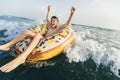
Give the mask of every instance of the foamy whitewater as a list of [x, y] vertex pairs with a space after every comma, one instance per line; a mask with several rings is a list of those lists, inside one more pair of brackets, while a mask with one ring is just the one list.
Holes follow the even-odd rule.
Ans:
[[109, 66], [111, 71], [116, 75], [120, 77], [119, 75], [120, 63], [120, 35], [119, 37], [120, 31], [106, 29], [94, 27], [89, 26], [77, 25], [73, 25], [72, 27], [75, 31], [75, 41], [74, 45], [70, 46], [67, 50], [67, 56], [66, 54], [67, 58], [68, 56], [69, 62], [80, 62], [78, 61], [84, 62], [90, 58], [94, 61], [97, 66], [99, 67], [99, 65]]
[[[66, 52], [65, 56], [67, 57], [69, 63], [76, 62], [76, 63], [81, 62], [83, 63], [92, 58], [98, 69], [100, 65], [103, 65], [105, 67], [109, 67], [111, 72], [112, 72], [118, 77], [120, 77], [119, 73], [120, 67], [120, 31], [112, 30], [111, 29], [107, 29], [96, 27], [83, 25], [77, 24], [72, 24], [71, 27], [75, 32], [75, 40], [72, 45], [70, 45]], [[11, 16], [0, 16], [0, 45], [5, 43], [13, 39], [25, 30], [29, 28], [30, 28], [30, 26], [38, 23], [37, 21], [33, 20], [26, 19], [22, 18], [19, 18]], [[4, 52], [0, 52], [0, 56], [2, 56], [2, 53]], [[44, 22], [42, 20], [40, 24]], [[12, 20], [10, 20], [11, 18], [9, 17], [12, 17]], [[50, 64], [53, 65], [53, 63]]]

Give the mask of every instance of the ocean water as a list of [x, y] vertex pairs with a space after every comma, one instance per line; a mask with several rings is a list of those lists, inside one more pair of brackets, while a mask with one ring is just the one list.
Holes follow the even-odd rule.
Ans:
[[[76, 24], [72, 24], [71, 27], [75, 32], [75, 40], [71, 46], [70, 44], [67, 50], [66, 48], [66, 51], [60, 55], [52, 59], [45, 61], [39, 61], [38, 63], [30, 64], [26, 62], [25, 64], [21, 65], [11, 72], [6, 74], [0, 72], [0, 80], [120, 80], [120, 35], [119, 37], [120, 31], [110, 29], [106, 29], [98, 27], [85, 25]], [[30, 26], [38, 23], [38, 21], [33, 20], [25, 18], [10, 16], [0, 16], [0, 45], [4, 44], [8, 42], [13, 39], [20, 34], [25, 30], [29, 28], [30, 28]], [[6, 51], [0, 51], [0, 66], [1, 66], [9, 62], [13, 59], [15, 58], [12, 54], [14, 49], [14, 45], [13, 47], [11, 47], [10, 51], [4, 52]], [[40, 24], [45, 22], [41, 20]]]

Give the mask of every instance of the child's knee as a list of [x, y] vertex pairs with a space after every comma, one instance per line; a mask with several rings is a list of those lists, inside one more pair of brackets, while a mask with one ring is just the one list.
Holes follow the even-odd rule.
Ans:
[[36, 36], [40, 38], [44, 38], [43, 37], [40, 33], [37, 33]]
[[34, 35], [36, 34], [31, 31], [30, 30], [26, 30], [26, 32], [25, 30], [23, 34], [26, 36], [36, 36]]

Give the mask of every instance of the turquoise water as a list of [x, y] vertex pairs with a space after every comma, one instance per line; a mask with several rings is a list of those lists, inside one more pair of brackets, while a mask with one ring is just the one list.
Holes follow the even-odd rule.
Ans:
[[[26, 63], [20, 66], [11, 72], [6, 74], [0, 72], [0, 80], [120, 80], [119, 72], [120, 68], [120, 35], [119, 37], [120, 31], [119, 31], [108, 29], [107, 29], [96, 27], [83, 25], [77, 24], [72, 24], [71, 28], [72, 27], [74, 29], [75, 33], [75, 41], [66, 51], [66, 52], [54, 58], [47, 61], [43, 61], [39, 62], [36, 64], [32, 64]], [[14, 38], [25, 30], [31, 25], [38, 23], [37, 21], [24, 18], [17, 17], [11, 16], [0, 16], [0, 45], [6, 43]], [[14, 46], [13, 46], [10, 51], [6, 52], [2, 51], [0, 51], [0, 66], [1, 66], [15, 58], [12, 54], [14, 49]], [[44, 23], [44, 21], [42, 22], [41, 20], [41, 23]]]

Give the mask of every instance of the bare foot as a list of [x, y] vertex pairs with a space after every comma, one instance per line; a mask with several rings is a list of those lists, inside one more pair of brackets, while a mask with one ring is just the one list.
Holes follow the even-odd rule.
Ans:
[[13, 70], [21, 64], [23, 64], [24, 63], [26, 58], [22, 57], [17, 57], [17, 58], [13, 60], [5, 65], [1, 67], [0, 68], [1, 71], [6, 73], [12, 71]]
[[6, 45], [0, 45], [0, 50], [1, 50], [7, 51], [11, 48]]

